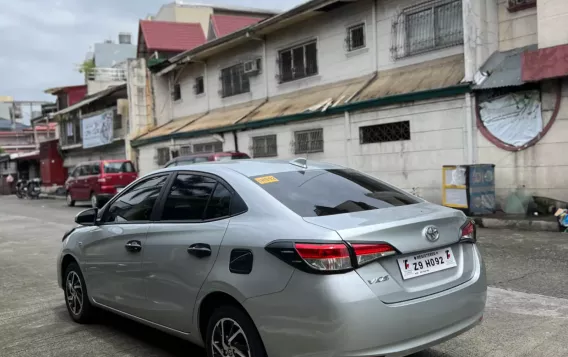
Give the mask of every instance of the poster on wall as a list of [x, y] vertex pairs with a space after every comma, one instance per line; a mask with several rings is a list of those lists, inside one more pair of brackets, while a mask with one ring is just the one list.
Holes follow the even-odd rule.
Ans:
[[535, 138], [543, 129], [542, 113], [541, 109], [540, 94], [538, 90], [531, 90], [522, 92], [512, 93], [490, 100], [480, 103], [480, 117], [484, 125], [491, 134], [498, 139], [503, 142], [517, 147], [521, 147]]
[[108, 144], [112, 142], [113, 138], [113, 109], [100, 114], [86, 118], [82, 120], [82, 128], [83, 148], [90, 148]]

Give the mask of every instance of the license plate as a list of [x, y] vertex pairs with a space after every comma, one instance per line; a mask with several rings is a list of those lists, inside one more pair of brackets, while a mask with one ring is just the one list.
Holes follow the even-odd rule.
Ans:
[[448, 247], [443, 249], [413, 255], [398, 259], [398, 264], [404, 280], [413, 278], [448, 269], [458, 266], [452, 250], [452, 249]]
[[125, 188], [118, 188], [117, 187], [116, 192], [119, 193]]

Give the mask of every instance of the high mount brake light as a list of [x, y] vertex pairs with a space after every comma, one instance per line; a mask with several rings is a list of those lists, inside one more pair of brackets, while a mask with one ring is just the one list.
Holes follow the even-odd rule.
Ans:
[[476, 243], [476, 227], [474, 222], [470, 220], [468, 220], [460, 229], [460, 242], [471, 243]]
[[301, 270], [313, 273], [339, 273], [349, 271], [386, 256], [396, 254], [395, 248], [385, 243], [356, 243], [349, 245], [341, 242], [325, 243], [296, 243], [288, 241], [275, 242], [267, 246], [266, 250], [291, 265]]

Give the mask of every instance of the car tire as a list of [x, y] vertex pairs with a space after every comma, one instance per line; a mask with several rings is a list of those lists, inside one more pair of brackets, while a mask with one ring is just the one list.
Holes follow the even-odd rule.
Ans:
[[90, 302], [85, 282], [79, 266], [75, 263], [71, 263], [66, 267], [63, 283], [63, 287], [66, 306], [70, 317], [76, 322], [82, 324], [90, 322], [94, 314], [94, 308]]
[[[266, 352], [260, 336], [251, 318], [240, 308], [230, 305], [222, 305], [214, 311], [210, 318], [207, 326], [206, 347], [208, 357], [223, 357], [223, 351], [227, 351], [232, 348], [238, 348], [245, 356], [256, 357], [267, 357]], [[221, 342], [221, 323], [224, 327], [230, 331], [232, 325], [234, 331], [238, 331], [239, 326], [242, 333], [235, 334], [232, 344], [225, 347]], [[227, 339], [233, 337], [226, 333], [225, 340], [226, 345]], [[226, 354], [238, 357], [237, 353], [228, 353]], [[248, 348], [249, 354], [243, 349]]]
[[71, 195], [70, 192], [67, 192], [66, 199], [67, 206], [72, 207], [75, 205], [75, 200], [73, 200]]
[[99, 208], [98, 205], [99, 201], [97, 195], [93, 192], [92, 194], [91, 192], [90, 200], [92, 208]]

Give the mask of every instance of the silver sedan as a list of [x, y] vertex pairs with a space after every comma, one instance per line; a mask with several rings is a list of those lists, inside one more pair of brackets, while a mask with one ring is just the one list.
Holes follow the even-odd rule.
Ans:
[[464, 332], [481, 322], [486, 300], [485, 270], [476, 242], [475, 226], [462, 212], [426, 202], [390, 185], [357, 171], [338, 166], [302, 160], [288, 161], [243, 160], [168, 168], [144, 176], [131, 184], [102, 208], [85, 210], [75, 218], [79, 226], [65, 234], [57, 263], [59, 284], [63, 290], [70, 317], [81, 324], [90, 321], [100, 307], [204, 346], [210, 357], [253, 357], [404, 356], [427, 348]]

